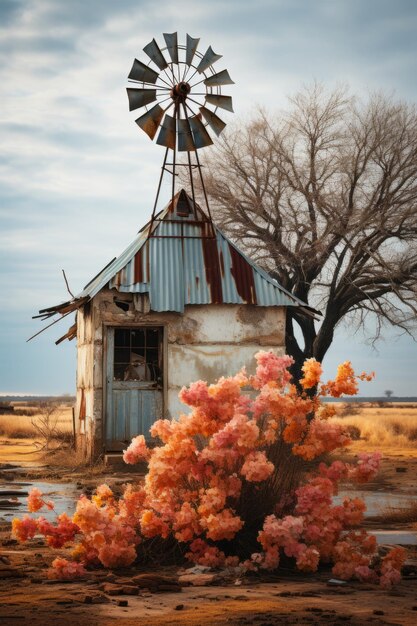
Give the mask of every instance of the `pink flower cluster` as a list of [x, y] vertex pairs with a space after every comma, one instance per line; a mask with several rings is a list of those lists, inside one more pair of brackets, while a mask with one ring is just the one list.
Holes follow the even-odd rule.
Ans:
[[130, 489], [126, 491], [122, 499], [116, 500], [108, 486], [101, 486], [91, 500], [84, 496], [79, 499], [73, 519], [80, 531], [82, 536], [81, 542], [76, 546], [73, 556], [87, 563], [101, 562], [105, 567], [121, 567], [130, 565], [136, 558], [136, 547], [140, 541], [138, 516], [142, 510], [143, 500], [143, 495]]
[[85, 576], [87, 572], [82, 564], [70, 561], [64, 558], [56, 558], [53, 562], [47, 573], [47, 577], [50, 579], [67, 580], [71, 580], [79, 578]]
[[[38, 533], [44, 535], [48, 544], [54, 548], [60, 548], [66, 544], [73, 542], [75, 536], [79, 531], [78, 527], [65, 512], [56, 516], [56, 524], [51, 523], [43, 517], [36, 519], [31, 518], [26, 514], [22, 519], [16, 518], [12, 521], [12, 533], [18, 540], [23, 542], [34, 537]], [[45, 500], [41, 491], [37, 488], [33, 488], [30, 492], [28, 498], [28, 510], [35, 513], [43, 507], [53, 510], [55, 505], [51, 502]]]
[[63, 513], [57, 516], [57, 522], [56, 526], [42, 517], [38, 518], [37, 523], [38, 532], [44, 535], [48, 544], [49, 545], [54, 548], [60, 548], [74, 540], [75, 536], [79, 531], [78, 527], [66, 513]]
[[149, 452], [146, 445], [145, 439], [143, 435], [139, 435], [134, 438], [129, 446], [123, 453], [123, 459], [125, 463], [130, 464], [135, 464], [141, 461], [146, 461], [149, 457]]
[[[241, 556], [245, 569], [277, 568], [283, 555], [293, 560], [301, 571], [315, 571], [322, 560], [334, 563], [334, 574], [344, 578], [356, 577], [361, 580], [380, 580], [386, 587], [398, 580], [403, 555], [395, 551], [375, 569], [375, 540], [358, 528], [362, 521], [365, 507], [362, 499], [346, 499], [336, 506], [333, 501], [341, 480], [368, 481], [378, 469], [381, 455], [361, 455], [356, 466], [337, 461], [330, 464], [321, 463], [293, 493], [276, 493], [275, 515], [264, 513], [254, 530], [246, 523], [252, 512], [245, 506], [248, 497], [257, 493], [273, 494], [280, 479], [277, 449], [310, 461], [336, 449], [346, 447], [350, 441], [343, 429], [328, 420], [335, 409], [321, 403], [320, 396], [356, 393], [358, 378], [365, 379], [367, 375], [356, 377], [349, 361], [339, 366], [336, 379], [320, 386], [321, 365], [312, 358], [304, 363], [301, 385], [305, 389], [317, 388], [317, 396], [298, 391], [288, 370], [294, 361], [289, 356], [279, 357], [272, 352], [260, 352], [256, 355], [257, 367], [254, 377], [242, 370], [235, 376], [221, 378], [214, 384], [198, 381], [181, 390], [179, 397], [192, 411], [175, 421], [159, 420], [152, 425], [151, 434], [161, 442], [149, 450], [142, 435], [135, 437], [124, 453], [126, 463], [149, 462], [143, 486], [128, 485], [121, 498], [116, 498], [108, 485], [100, 485], [92, 498], [81, 496], [72, 520], [63, 514], [54, 525], [41, 518], [34, 520], [27, 517], [13, 522], [14, 535], [24, 542], [40, 531], [52, 547], [60, 547], [76, 540], [72, 558], [83, 564], [101, 564], [112, 568], [130, 565], [136, 559], [138, 543], [156, 538], [165, 539], [172, 537], [186, 546], [189, 561], [212, 567], [238, 565]], [[236, 554], [247, 531], [259, 540], [260, 550], [248, 557]], [[59, 560], [52, 570], [63, 577], [82, 571], [81, 566]], [[31, 512], [47, 505], [40, 491], [33, 491], [29, 499]]]
[[29, 493], [28, 500], [28, 508], [29, 512], [36, 512], [45, 506], [50, 510], [54, 510], [54, 504], [50, 501], [45, 501], [42, 496], [42, 492], [37, 488], [33, 488]]
[[380, 567], [381, 577], [381, 586], [387, 590], [399, 582], [401, 578], [401, 569], [406, 559], [406, 550], [401, 547], [396, 547], [391, 549], [383, 559]]

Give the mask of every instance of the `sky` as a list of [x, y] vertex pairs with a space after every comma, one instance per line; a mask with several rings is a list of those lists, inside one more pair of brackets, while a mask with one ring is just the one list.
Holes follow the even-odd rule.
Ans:
[[[164, 151], [137, 128], [127, 106], [126, 81], [134, 57], [143, 58], [142, 48], [154, 37], [162, 43], [162, 32], [177, 32], [182, 43], [186, 33], [201, 38], [200, 47], [218, 52], [236, 84], [231, 89], [236, 119], [245, 120], [257, 104], [273, 112], [286, 106], [288, 96], [316, 79], [329, 88], [344, 84], [361, 97], [379, 89], [409, 102], [417, 102], [417, 3], [413, 0], [183, 0], [70, 0], [0, 0], [0, 393], [75, 393], [76, 343], [53, 344], [69, 327], [67, 318], [27, 344], [26, 339], [42, 328], [41, 321], [30, 319], [38, 310], [69, 299], [61, 272], [64, 268], [72, 291], [78, 293], [97, 272], [128, 245], [151, 214]], [[380, 395], [389, 388], [397, 395], [417, 395], [417, 343], [389, 329], [375, 350], [369, 344], [370, 330], [354, 335], [349, 328], [340, 327], [324, 365], [329, 378], [340, 361], [350, 359], [358, 370], [376, 370], [376, 381], [360, 387], [362, 395]]]

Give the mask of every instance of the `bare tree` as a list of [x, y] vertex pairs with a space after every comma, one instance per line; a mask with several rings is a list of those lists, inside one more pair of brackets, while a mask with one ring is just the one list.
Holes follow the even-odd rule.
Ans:
[[[346, 90], [340, 88], [328, 94], [320, 85], [313, 85], [290, 99], [291, 109], [272, 119], [261, 110], [250, 123], [237, 125], [222, 137], [205, 160], [205, 184], [216, 221], [287, 289], [299, 298], [322, 312], [322, 321], [318, 323], [302, 314], [294, 307], [288, 307], [287, 318], [286, 349], [296, 360], [294, 374], [299, 375], [303, 359], [313, 356], [322, 361], [332, 342], [336, 326], [344, 320], [357, 327], [363, 325], [368, 314], [376, 317], [375, 340], [380, 334], [385, 321], [409, 333], [417, 311], [417, 117], [415, 107], [375, 94], [364, 104], [348, 96]], [[303, 341], [296, 338], [295, 323], [300, 326]]]
[[50, 451], [51, 442], [60, 438], [60, 432], [58, 426], [58, 421], [60, 416], [59, 411], [59, 405], [53, 401], [45, 400], [47, 401], [42, 401], [37, 404], [37, 413], [36, 417], [32, 418], [31, 422], [37, 433], [41, 438], [41, 442], [39, 442], [38, 447], [41, 450]]

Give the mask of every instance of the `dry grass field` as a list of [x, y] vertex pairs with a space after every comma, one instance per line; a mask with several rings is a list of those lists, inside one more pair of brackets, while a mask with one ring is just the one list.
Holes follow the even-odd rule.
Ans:
[[65, 465], [77, 462], [72, 448], [73, 438], [72, 405], [68, 403], [46, 402], [36, 404], [24, 402], [12, 402], [13, 409], [8, 412], [0, 414], [0, 464], [9, 463], [27, 466], [43, 465], [47, 461], [56, 465]]
[[[22, 402], [13, 402], [14, 411], [0, 415], [0, 436], [17, 439], [26, 438], [32, 438], [39, 434], [39, 430], [38, 425], [42, 423], [47, 417], [47, 413], [42, 407], [35, 404], [30, 404]], [[50, 416], [50, 427], [56, 428], [56, 430], [64, 435], [72, 433], [72, 406], [65, 404], [58, 404], [53, 412]], [[27, 415], [21, 415], [20, 412], [27, 412]]]
[[337, 403], [337, 416], [333, 417], [334, 422], [342, 424], [348, 429], [354, 442], [354, 449], [379, 449], [383, 452], [404, 450], [409, 454], [417, 453], [417, 404], [411, 403], [385, 403], [381, 406], [369, 403]]

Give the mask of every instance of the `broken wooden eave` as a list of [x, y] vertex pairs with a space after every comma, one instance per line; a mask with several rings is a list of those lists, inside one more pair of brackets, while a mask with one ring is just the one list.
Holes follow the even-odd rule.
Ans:
[[[91, 298], [87, 297], [82, 297], [47, 308], [40, 310], [38, 315], [32, 317], [32, 319], [36, 319], [40, 318], [43, 322], [48, 319], [59, 313], [60, 317], [56, 319], [29, 338], [27, 342], [31, 340], [73, 312], [75, 312], [87, 302]], [[75, 322], [69, 329], [65, 335], [64, 335], [55, 342], [57, 345], [66, 339], [71, 340], [76, 337], [77, 329], [77, 322]]]

